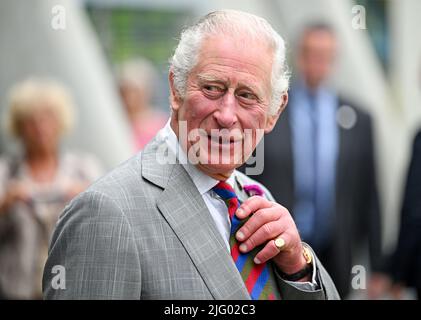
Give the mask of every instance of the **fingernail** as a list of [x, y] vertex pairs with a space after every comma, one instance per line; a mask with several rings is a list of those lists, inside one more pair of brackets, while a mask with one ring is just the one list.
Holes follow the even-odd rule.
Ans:
[[241, 244], [239, 247], [240, 251], [244, 251], [243, 252], [247, 251], [247, 246], [245, 244]]
[[238, 217], [238, 215], [243, 215], [244, 213], [245, 212], [241, 209], [238, 209], [236, 213]]
[[244, 234], [240, 231], [238, 231], [236, 235], [237, 239], [241, 241], [242, 240], [245, 238]]
[[256, 256], [254, 259], [254, 263], [256, 264], [260, 264], [261, 262]]

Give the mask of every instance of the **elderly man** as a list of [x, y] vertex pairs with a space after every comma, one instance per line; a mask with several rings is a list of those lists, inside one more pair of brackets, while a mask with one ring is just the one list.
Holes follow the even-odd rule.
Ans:
[[[269, 192], [261, 185], [235, 170], [249, 157], [261, 138], [260, 132], [270, 133], [287, 102], [288, 80], [285, 63], [285, 49], [283, 40], [263, 18], [236, 11], [217, 11], [209, 14], [184, 32], [172, 58], [169, 76], [172, 118], [143, 151], [108, 174], [71, 202], [62, 215], [51, 244], [48, 261], [44, 271], [44, 294], [47, 299], [257, 299], [337, 299], [338, 294], [329, 276], [308, 245], [301, 242], [297, 229], [287, 209], [274, 202]], [[60, 271], [66, 272], [60, 280]]]

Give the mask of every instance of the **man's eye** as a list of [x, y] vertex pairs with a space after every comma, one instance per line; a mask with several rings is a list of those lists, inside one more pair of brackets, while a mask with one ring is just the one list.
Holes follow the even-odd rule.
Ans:
[[221, 86], [213, 85], [204, 85], [202, 88], [204, 94], [207, 98], [212, 99], [217, 99], [221, 97], [225, 92], [225, 88]]
[[246, 100], [257, 100], [256, 94], [255, 96], [254, 94], [247, 92], [242, 92], [244, 93], [239, 93], [238, 96], [245, 99]]
[[216, 93], [221, 92], [224, 90], [220, 87], [212, 85], [205, 85], [203, 88], [207, 91]]

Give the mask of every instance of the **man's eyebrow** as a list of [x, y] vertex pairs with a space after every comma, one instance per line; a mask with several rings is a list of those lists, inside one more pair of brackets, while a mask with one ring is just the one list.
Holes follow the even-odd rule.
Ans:
[[[207, 74], [205, 73], [203, 74], [198, 74], [197, 77], [200, 82], [210, 82], [225, 83], [223, 84], [228, 83], [228, 80], [219, 77], [211, 74]], [[257, 94], [260, 95], [261, 93], [258, 87], [252, 84], [246, 83], [239, 83], [239, 88], [243, 89], [247, 89], [252, 91]]]
[[258, 91], [258, 89], [255, 85], [251, 84], [244, 83], [240, 82], [238, 86], [239, 88], [243, 88], [248, 89], [254, 91]]
[[224, 79], [220, 79], [222, 78], [213, 75], [207, 74], [198, 74], [197, 77], [199, 80], [200, 81], [204, 82], [208, 81], [213, 82], [228, 82]]
[[255, 94], [260, 96], [262, 94], [261, 89], [260, 89], [256, 86], [252, 84], [240, 83], [239, 84], [239, 89], [246, 89], [251, 91]]

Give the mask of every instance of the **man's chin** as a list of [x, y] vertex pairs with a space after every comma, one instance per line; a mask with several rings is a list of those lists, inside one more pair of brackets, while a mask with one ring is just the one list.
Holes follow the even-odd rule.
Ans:
[[237, 168], [241, 166], [241, 163], [236, 164], [232, 163], [228, 164], [216, 163], [199, 163], [197, 166], [200, 170], [209, 176], [210, 176], [219, 180], [224, 180], [220, 178], [225, 178], [225, 179], [229, 178], [233, 171]]

